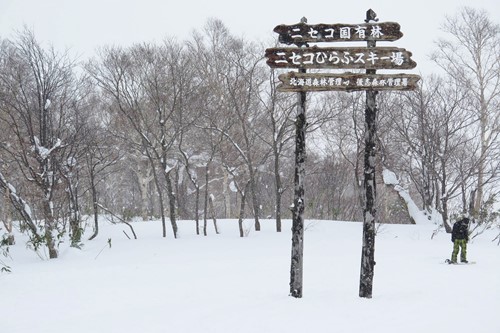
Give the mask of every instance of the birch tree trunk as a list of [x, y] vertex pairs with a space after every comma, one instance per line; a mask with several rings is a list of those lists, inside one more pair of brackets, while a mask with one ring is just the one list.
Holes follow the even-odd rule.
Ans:
[[55, 240], [56, 237], [55, 232], [57, 231], [55, 225], [55, 220], [53, 215], [53, 211], [52, 209], [53, 205], [52, 200], [48, 199], [43, 201], [43, 210], [45, 221], [44, 220], [45, 225], [44, 230], [45, 234], [44, 236], [45, 240], [49, 253], [49, 258], [52, 259], [58, 258], [58, 253]]
[[149, 220], [148, 215], [148, 195], [149, 185], [153, 179], [151, 175], [151, 168], [148, 166], [146, 161], [140, 161], [140, 166], [139, 170], [137, 170], [136, 174], [138, 178], [140, 194], [141, 196], [141, 212], [142, 220], [145, 221]]
[[209, 206], [213, 222], [214, 226], [214, 227], [216, 234], [220, 234], [219, 233], [217, 225], [217, 221], [216, 219], [214, 206], [213, 201], [213, 195], [210, 195], [209, 198]]
[[275, 205], [276, 231], [278, 232], [282, 232], [281, 209], [282, 193], [283, 193], [281, 177], [280, 175], [279, 160], [278, 156], [275, 152], [274, 166], [275, 182], [276, 182], [275, 191], [275, 201], [276, 199]]
[[[375, 245], [376, 199], [376, 182], [375, 178], [376, 148], [375, 142], [377, 125], [376, 127], [377, 108], [376, 101], [377, 91], [366, 91], [366, 97], [365, 120], [365, 141], [364, 164], [364, 185], [365, 193], [363, 223], [363, 235], [361, 263], [359, 297], [371, 298], [372, 294], [374, 270], [375, 262], [374, 257]], [[375, 41], [368, 41], [368, 47], [375, 47]], [[367, 74], [375, 74], [376, 70], [366, 70]]]
[[200, 190], [199, 186], [196, 183], [195, 194], [195, 216], [196, 230], [196, 234], [198, 235], [200, 234], [199, 225], [199, 206]]
[[13, 229], [11, 216], [9, 208], [7, 205], [7, 201], [9, 200], [10, 194], [10, 189], [7, 187], [5, 187], [5, 198], [4, 202], [5, 202], [3, 209], [4, 214], [3, 218], [3, 222], [7, 232], [6, 241], [7, 245], [14, 245], [15, 243], [15, 238], [13, 232], [12, 234]]
[[246, 200], [246, 194], [248, 190], [250, 182], [248, 181], [245, 186], [244, 190], [243, 191], [239, 190], [240, 196], [241, 194], [240, 210], [239, 215], [238, 222], [240, 237], [244, 237], [243, 221], [244, 217], [245, 208]]
[[223, 185], [223, 191], [225, 207], [225, 218], [227, 219], [231, 218], [231, 191], [229, 190], [228, 179], [228, 174], [225, 170], [224, 172]]
[[99, 232], [98, 211], [98, 196], [96, 184], [95, 179], [95, 175], [93, 171], [92, 169], [89, 175], [91, 187], [92, 201], [93, 212], [94, 224], [94, 231], [92, 235], [89, 239], [89, 240], [93, 240], [97, 236]]
[[[304, 218], [303, 214], [305, 205], [304, 200], [304, 187], [305, 169], [304, 165], [306, 156], [305, 136], [306, 128], [306, 117], [305, 113], [306, 97], [306, 92], [298, 92], [298, 102], [296, 124], [296, 135], [294, 185], [294, 202], [292, 212], [293, 216], [292, 221], [292, 245], [290, 279], [290, 296], [301, 299], [303, 290], [303, 253], [304, 231]], [[300, 69], [300, 73], [305, 73], [305, 69]]]
[[255, 171], [252, 163], [250, 161], [249, 166], [249, 172], [251, 185], [252, 201], [254, 214], [255, 228], [256, 231], [260, 231], [261, 228], [259, 219], [260, 211], [260, 201], [258, 200], [257, 189], [257, 185], [255, 179]]
[[167, 190], [167, 195], [169, 199], [169, 204], [170, 216], [171, 224], [174, 236], [174, 238], [177, 238], [178, 226], [177, 228], [176, 216], [175, 195], [170, 177], [170, 172], [166, 172], [165, 174]]
[[79, 248], [82, 236], [83, 231], [80, 225], [80, 211], [78, 201], [78, 180], [75, 185], [73, 178], [73, 174], [74, 173], [70, 172], [67, 178], [68, 186], [67, 190], [68, 196], [70, 216], [70, 222], [69, 220], [71, 231], [70, 237], [71, 239], [71, 247], [75, 247]]
[[205, 187], [204, 198], [204, 202], [203, 221], [204, 219], [203, 232], [204, 236], [207, 236], [207, 232], [208, 204], [208, 197], [209, 177], [209, 172], [210, 160], [205, 167]]

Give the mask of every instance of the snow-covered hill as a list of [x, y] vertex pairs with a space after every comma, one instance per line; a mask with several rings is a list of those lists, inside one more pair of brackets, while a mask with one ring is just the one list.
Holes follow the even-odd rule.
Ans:
[[[102, 223], [98, 239], [87, 241], [82, 251], [61, 246], [59, 259], [42, 261], [34, 252], [27, 250], [21, 235], [16, 235], [17, 244], [10, 249], [11, 259], [1, 258], [13, 269], [11, 274], [0, 274], [0, 331], [8, 333], [21, 332], [80, 333], [121, 332], [202, 332], [261, 333], [296, 332], [364, 332], [379, 333], [465, 332], [499, 333], [498, 313], [500, 306], [500, 247], [491, 241], [499, 230], [488, 231], [469, 243], [469, 258], [478, 264], [450, 266], [442, 262], [451, 255], [452, 245], [449, 235], [441, 231], [431, 240], [435, 225], [384, 225], [379, 228], [376, 243], [376, 260], [373, 299], [358, 298], [362, 227], [361, 223], [321, 221], [306, 221], [304, 260], [304, 298], [296, 299], [288, 296], [291, 240], [290, 221], [285, 221], [284, 232], [276, 234], [272, 220], [262, 220], [262, 232], [248, 231], [248, 237], [238, 238], [237, 220], [219, 220], [220, 234], [216, 235], [211, 227], [207, 237], [195, 235], [194, 221], [179, 221], [180, 239], [161, 238], [160, 222], [133, 222], [138, 240], [128, 239], [123, 232], [130, 234], [128, 226]], [[247, 220], [247, 229], [251, 230], [251, 221]]]

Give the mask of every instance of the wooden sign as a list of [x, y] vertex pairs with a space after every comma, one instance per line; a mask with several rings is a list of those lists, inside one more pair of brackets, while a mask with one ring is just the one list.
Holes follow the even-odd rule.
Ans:
[[400, 24], [393, 22], [385, 22], [383, 23], [342, 24], [322, 24], [308, 25], [305, 23], [300, 23], [292, 25], [279, 25], [274, 28], [274, 32], [278, 33], [280, 42], [286, 44], [297, 44], [308, 43], [350, 41], [366, 41], [370, 40], [381, 41], [394, 41], [399, 39], [404, 35], [400, 30]]
[[344, 73], [340, 74], [330, 73], [306, 73], [290, 72], [288, 73], [279, 75], [279, 78], [282, 83], [276, 88], [280, 91], [285, 92], [320, 91], [359, 91], [374, 90], [378, 91], [389, 90], [412, 90], [416, 89], [416, 85], [420, 78], [418, 75], [408, 74], [369, 74]]
[[268, 58], [267, 63], [271, 68], [314, 68], [337, 69], [411, 69], [416, 67], [416, 63], [411, 58], [412, 53], [403, 48], [389, 47], [376, 47], [372, 48], [360, 47], [332, 47], [320, 48], [315, 46], [303, 48], [296, 47], [278, 48], [270, 48], [266, 50], [265, 56]]

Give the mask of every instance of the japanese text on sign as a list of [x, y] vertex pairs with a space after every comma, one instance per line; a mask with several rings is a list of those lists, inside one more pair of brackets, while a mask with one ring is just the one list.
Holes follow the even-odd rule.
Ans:
[[282, 83], [277, 89], [281, 91], [318, 91], [341, 90], [349, 91], [364, 90], [411, 90], [415, 89], [416, 85], [420, 78], [418, 75], [410, 74], [371, 74], [341, 73], [337, 74], [331, 73], [304, 73], [290, 72], [288, 73], [279, 75], [279, 79]]
[[273, 30], [280, 34], [280, 41], [287, 44], [306, 42], [322, 42], [345, 41], [355, 41], [380, 40], [393, 41], [399, 39], [402, 35], [399, 24], [394, 22], [384, 22], [386, 23], [373, 24], [369, 23], [361, 24], [323, 24], [309, 25], [302, 23], [291, 25], [279, 25]]
[[321, 48], [313, 47], [311, 48], [280, 48], [266, 50], [266, 57], [268, 57], [268, 65], [275, 67], [287, 67], [298, 68], [302, 67], [317, 68], [394, 68], [404, 69], [414, 68], [416, 64], [411, 59], [411, 53], [404, 49], [387, 47], [373, 48]]
[[321, 78], [297, 78], [293, 77], [289, 79], [288, 85], [293, 86], [311, 86], [309, 87], [318, 86], [347, 86], [354, 85], [360, 87], [382, 87], [386, 86], [391, 87], [408, 86], [408, 78], [390, 78], [378, 80], [377, 78], [359, 78], [355, 80], [351, 80], [346, 78], [339, 77]]
[[373, 65], [377, 62], [388, 61], [400, 67], [404, 62], [404, 57], [402, 52], [392, 52], [391, 55], [385, 56], [378, 56], [377, 52], [369, 51], [358, 52], [353, 54], [347, 51], [340, 52], [334, 51], [329, 52], [310, 52], [299, 54], [293, 51], [291, 56], [287, 57], [287, 55], [284, 51], [276, 54], [282, 58], [274, 61], [277, 64], [282, 63], [287, 64], [291, 63], [295, 65], [320, 64], [330, 63], [335, 65], [342, 64], [348, 65], [352, 63], [355, 64], [363, 64], [370, 63]]
[[291, 38], [301, 38], [308, 37], [312, 39], [317, 39], [322, 36], [325, 40], [332, 39], [343, 39], [347, 40], [356, 39], [363, 39], [363, 40], [369, 36], [373, 37], [375, 40], [381, 38], [384, 34], [380, 26], [375, 26], [369, 27], [359, 25], [355, 27], [341, 27], [337, 30], [333, 28], [325, 28], [322, 30], [311, 27], [308, 30], [305, 34], [300, 27], [294, 28], [291, 29]]

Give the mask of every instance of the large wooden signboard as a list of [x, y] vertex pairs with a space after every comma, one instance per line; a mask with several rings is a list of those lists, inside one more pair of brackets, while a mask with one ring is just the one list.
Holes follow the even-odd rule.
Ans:
[[[367, 22], [359, 24], [315, 24], [311, 25], [304, 22], [291, 25], [280, 24], [274, 28], [274, 32], [279, 33], [279, 42], [289, 45], [294, 44], [298, 47], [278, 47], [266, 49], [265, 54], [268, 65], [272, 68], [313, 69], [343, 70], [350, 69], [366, 70], [367, 74], [361, 73], [355, 77], [345, 79], [341, 84], [325, 84], [325, 80], [330, 82], [351, 74], [317, 74], [313, 77], [290, 73], [285, 76], [280, 76], [282, 83], [280, 90], [289, 92], [342, 90], [347, 91], [370, 90], [376, 91], [397, 90], [411, 90], [415, 89], [420, 78], [416, 75], [400, 74], [392, 75], [395, 82], [403, 82], [403, 84], [383, 84], [392, 81], [390, 77], [369, 77], [375, 73], [370, 71], [382, 69], [397, 70], [408, 70], [416, 67], [416, 62], [411, 59], [412, 53], [403, 48], [393, 47], [376, 47], [375, 42], [380, 41], [396, 41], [403, 36], [398, 23], [394, 22], [380, 22], [370, 23], [371, 18], [367, 17]], [[364, 40], [373, 46], [369, 47], [320, 47], [316, 45], [310, 47], [308, 43], [343, 42], [355, 42]], [[374, 12], [370, 10], [366, 15], [377, 16]], [[372, 84], [358, 84], [361, 82], [369, 82]], [[311, 84], [320, 81], [320, 85]], [[296, 84], [303, 81], [305, 84]]]
[[[376, 184], [375, 177], [376, 127], [377, 111], [376, 96], [378, 91], [391, 90], [414, 90], [420, 77], [412, 74], [375, 74], [378, 69], [397, 70], [405, 70], [415, 68], [417, 64], [411, 59], [412, 53], [402, 48], [392, 47], [376, 47], [376, 41], [395, 41], [402, 37], [399, 24], [394, 22], [378, 23], [375, 12], [371, 9], [367, 11], [365, 23], [359, 24], [322, 24], [308, 25], [305, 17], [299, 24], [275, 26], [274, 31], [279, 34], [279, 42], [289, 45], [293, 44], [297, 47], [268, 48], [265, 53], [268, 65], [272, 68], [282, 69], [287, 68], [298, 69], [298, 72], [290, 72], [279, 75], [280, 83], [278, 90], [284, 92], [297, 92], [298, 100], [297, 106], [296, 131], [294, 200], [292, 212], [292, 254], [290, 276], [290, 295], [297, 298], [302, 297], [302, 288], [304, 220], [303, 213], [305, 207], [303, 181], [305, 174], [304, 162], [305, 158], [305, 135], [306, 119], [305, 114], [306, 92], [333, 91], [366, 91], [364, 175], [363, 183], [365, 189], [363, 235], [359, 297], [371, 298], [375, 263], [374, 254], [376, 211]], [[357, 42], [366, 41], [366, 47], [320, 47], [316, 45], [310, 47], [309, 43], [342, 42]], [[347, 69], [365, 70], [365, 73], [333, 72]], [[327, 72], [307, 73], [307, 69], [327, 70]]]

